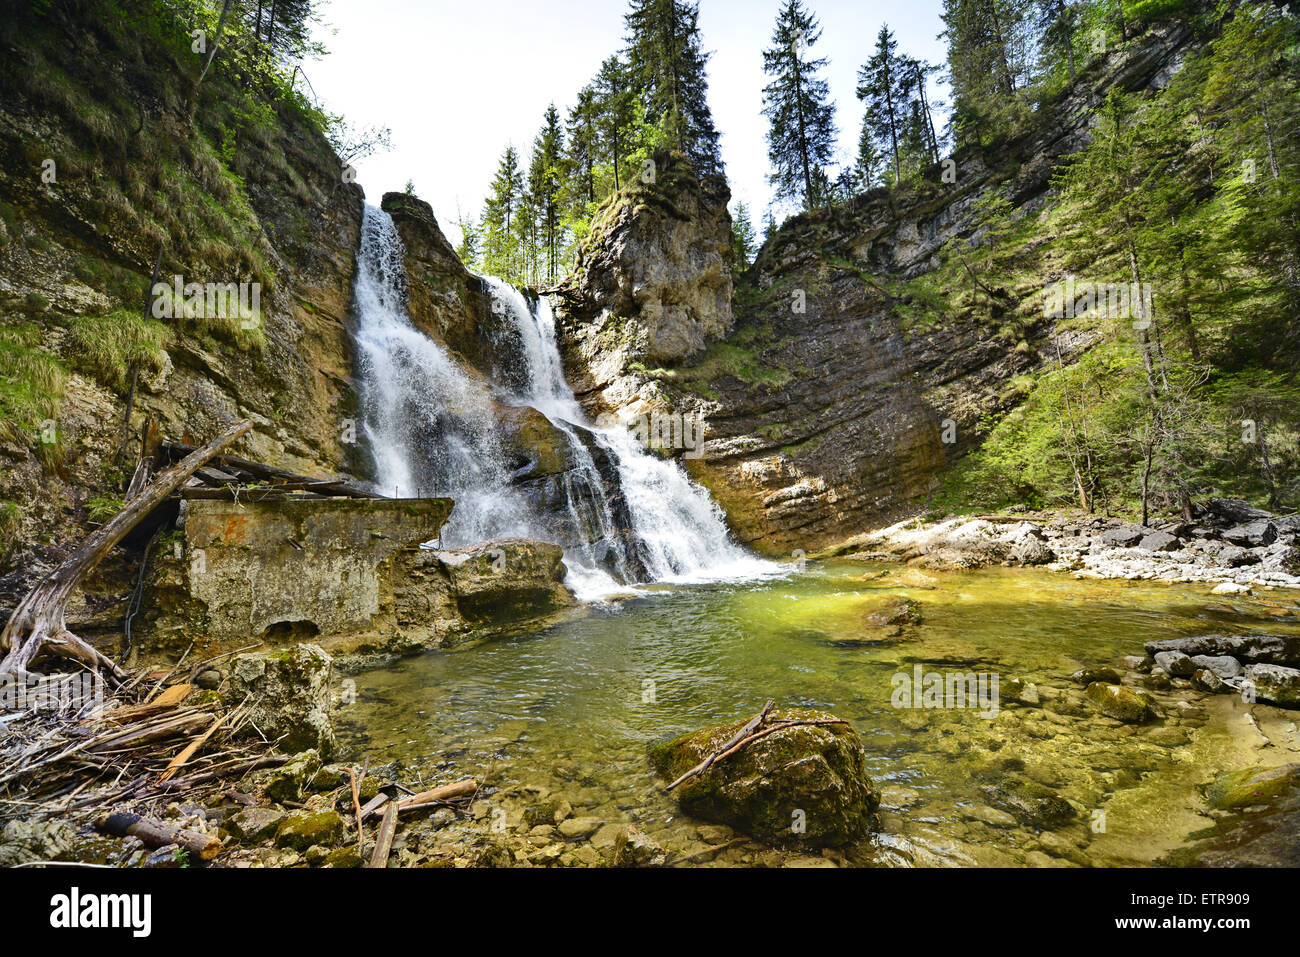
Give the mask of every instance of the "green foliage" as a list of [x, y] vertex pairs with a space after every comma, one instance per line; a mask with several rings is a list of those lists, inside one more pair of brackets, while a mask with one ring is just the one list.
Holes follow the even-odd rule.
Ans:
[[119, 394], [125, 394], [130, 385], [133, 369], [146, 376], [157, 374], [164, 367], [165, 355], [164, 350], [171, 340], [171, 331], [159, 321], [143, 319], [139, 314], [125, 310], [118, 310], [106, 316], [84, 317], [75, 320], [71, 332], [68, 355], [75, 368], [86, 373]]
[[40, 449], [44, 425], [57, 419], [60, 404], [66, 388], [68, 374], [61, 362], [42, 347], [42, 329], [34, 323], [25, 323], [15, 326], [0, 326], [0, 438], [19, 446]]
[[93, 522], [104, 523], [110, 520], [125, 507], [124, 499], [113, 497], [95, 497], [88, 499], [85, 503], [88, 518]]

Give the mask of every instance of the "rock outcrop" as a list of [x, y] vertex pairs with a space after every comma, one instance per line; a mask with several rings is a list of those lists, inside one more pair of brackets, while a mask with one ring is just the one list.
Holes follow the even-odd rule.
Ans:
[[236, 655], [229, 665], [230, 699], [232, 703], [248, 702], [250, 722], [261, 734], [272, 740], [283, 738], [277, 747], [290, 754], [312, 750], [327, 758], [335, 748], [330, 682], [332, 671], [332, 658], [317, 645], [301, 644], [279, 652]]
[[595, 218], [572, 275], [555, 291], [570, 352], [569, 372], [576, 393], [587, 400], [592, 413], [624, 409], [644, 387], [631, 368], [680, 363], [732, 331], [733, 263], [729, 190], [722, 176], [696, 177], [682, 155], [661, 152], [654, 157], [653, 181], [637, 180], [609, 200]]
[[[872, 191], [842, 208], [801, 214], [780, 228], [737, 282], [734, 329], [720, 342], [696, 337], [689, 348], [649, 349], [639, 325], [617, 326], [635, 275], [619, 265], [620, 251], [630, 245], [624, 231], [594, 232], [582, 256], [588, 272], [577, 276], [564, 328], [569, 338], [568, 360], [594, 411], [642, 411], [648, 406], [704, 416], [708, 441], [704, 458], [685, 462], [689, 472], [715, 495], [740, 538], [770, 553], [810, 552], [919, 511], [950, 467], [982, 439], [982, 420], [1013, 408], [1021, 398], [1014, 380], [1079, 354], [1092, 343], [1086, 334], [1058, 331], [1041, 313], [1041, 284], [1004, 291], [1017, 310], [985, 309], [981, 317], [947, 310], [941, 324], [909, 319], [900, 290], [904, 284], [935, 269], [944, 243], [977, 235], [984, 225], [983, 200], [1000, 190], [1021, 217], [1042, 212], [1058, 160], [1087, 143], [1090, 112], [1112, 87], [1134, 91], [1164, 82], [1191, 35], [1182, 24], [1153, 29], [1133, 47], [1098, 59], [1066, 96], [1045, 106], [1037, 130], [987, 153], [972, 149], [955, 156], [955, 181], [942, 181], [938, 171], [911, 192]], [[646, 242], [692, 248], [692, 241], [629, 209], [618, 221], [648, 231]], [[714, 237], [713, 221], [706, 216], [693, 226], [699, 243]], [[716, 271], [704, 260], [693, 273], [704, 284]], [[691, 289], [691, 277], [677, 276], [676, 285]], [[688, 189], [668, 200], [691, 202]], [[960, 290], [944, 289], [938, 295], [953, 299]], [[695, 323], [700, 332], [724, 325]]]

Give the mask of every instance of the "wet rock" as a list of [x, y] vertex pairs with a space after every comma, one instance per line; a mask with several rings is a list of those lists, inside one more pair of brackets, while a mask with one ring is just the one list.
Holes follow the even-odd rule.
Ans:
[[1232, 678], [1241, 674], [1242, 666], [1236, 659], [1230, 656], [1195, 655], [1190, 659], [1197, 668], [1209, 670], [1221, 678]]
[[1122, 663], [1126, 669], [1141, 672], [1149, 672], [1151, 665], [1146, 658], [1139, 656], [1126, 656], [1122, 659]]
[[327, 758], [336, 746], [330, 715], [331, 702], [329, 683], [333, 660], [318, 645], [302, 644], [282, 651], [239, 655], [232, 659], [230, 669], [230, 701], [238, 703], [250, 698], [251, 707], [250, 722], [269, 738], [285, 737], [278, 747], [290, 753], [314, 749]]
[[1017, 818], [1009, 812], [1001, 810], [985, 805], [974, 805], [963, 810], [963, 817], [969, 820], [978, 821], [997, 828], [1009, 828], [1016, 827], [1018, 823]]
[[275, 840], [277, 847], [301, 851], [315, 845], [332, 845], [341, 838], [344, 828], [343, 820], [337, 812], [332, 810], [314, 812], [308, 811], [295, 813], [287, 817], [277, 830]]
[[1024, 825], [1038, 829], [1050, 830], [1061, 827], [1073, 821], [1077, 815], [1074, 808], [1051, 788], [1026, 779], [1011, 777], [992, 785], [983, 786], [982, 790], [989, 804], [1008, 813]]
[[222, 673], [214, 669], [208, 669], [199, 673], [195, 680], [199, 688], [206, 690], [215, 690], [219, 688], [223, 679]]
[[1193, 687], [1211, 694], [1225, 693], [1231, 690], [1225, 681], [1215, 672], [1205, 668], [1195, 670], [1191, 680]]
[[1250, 585], [1231, 582], [1222, 582], [1214, 587], [1210, 593], [1214, 595], [1246, 595], [1251, 594], [1252, 590]]
[[1255, 633], [1243, 635], [1209, 635], [1148, 642], [1144, 647], [1148, 655], [1153, 656], [1164, 651], [1176, 651], [1186, 655], [1231, 656], [1245, 663], [1257, 663], [1285, 665], [1289, 667], [1300, 667], [1300, 635], [1276, 635]]
[[1190, 677], [1196, 669], [1190, 657], [1186, 654], [1176, 651], [1161, 651], [1154, 656], [1155, 665], [1172, 677]]
[[300, 801], [306, 787], [321, 766], [320, 752], [312, 749], [297, 754], [288, 762], [273, 771], [264, 789], [266, 796], [277, 803]]
[[238, 840], [248, 843], [256, 843], [273, 837], [287, 817], [286, 812], [277, 808], [256, 806], [243, 809], [227, 820], [226, 829]]
[[1151, 719], [1156, 715], [1158, 709], [1153, 698], [1145, 692], [1120, 685], [1097, 682], [1087, 687], [1086, 695], [1104, 715], [1126, 723], [1142, 723]]
[[[857, 734], [847, 723], [817, 726], [803, 725], [779, 730], [755, 741], [680, 785], [674, 792], [684, 812], [704, 820], [728, 825], [772, 843], [802, 842], [812, 846], [839, 846], [865, 835], [873, 825], [880, 798], [865, 770], [865, 755]], [[671, 781], [698, 764], [738, 732], [744, 720], [694, 732], [651, 746], [650, 758], [659, 775]], [[827, 712], [787, 709], [772, 712], [767, 725], [793, 720], [834, 720]]]
[[1071, 675], [1071, 680], [1078, 684], [1089, 685], [1098, 682], [1103, 682], [1113, 684], [1119, 684], [1123, 676], [1115, 669], [1107, 667], [1092, 667], [1079, 670]]
[[1041, 695], [1037, 686], [1017, 677], [1007, 677], [1001, 683], [999, 689], [999, 696], [1006, 700], [1010, 700], [1029, 706], [1038, 706], [1041, 701]]
[[1242, 676], [1245, 681], [1252, 683], [1259, 699], [1287, 708], [1300, 708], [1300, 669], [1291, 668], [1277, 665], [1253, 664], [1245, 668]]
[[1057, 557], [1054, 551], [1040, 538], [1033, 536], [1026, 536], [1012, 548], [1009, 559], [1012, 563], [1027, 566], [1036, 566], [1049, 564], [1055, 561]]
[[626, 825], [620, 829], [614, 841], [611, 860], [612, 866], [622, 868], [660, 866], [666, 861], [665, 851], [659, 844], [632, 825]]
[[1300, 785], [1300, 764], [1291, 764], [1278, 767], [1256, 768], [1222, 773], [1206, 788], [1206, 797], [1211, 807], [1221, 810], [1237, 810], [1245, 807], [1268, 804], [1286, 794], [1292, 786]]
[[558, 826], [559, 834], [568, 839], [580, 839], [588, 837], [598, 830], [604, 822], [600, 817], [574, 817], [563, 820]]

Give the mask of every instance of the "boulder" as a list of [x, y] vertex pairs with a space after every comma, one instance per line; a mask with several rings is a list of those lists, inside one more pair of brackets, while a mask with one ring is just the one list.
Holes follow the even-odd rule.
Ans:
[[1245, 548], [1252, 548], [1265, 547], [1274, 543], [1278, 536], [1278, 528], [1272, 521], [1260, 520], [1247, 524], [1235, 526], [1222, 532], [1222, 538], [1229, 543]]
[[287, 816], [285, 812], [279, 808], [254, 806], [241, 810], [226, 821], [225, 827], [236, 839], [248, 843], [255, 843], [273, 837]]
[[1238, 595], [1249, 594], [1253, 591], [1250, 585], [1231, 582], [1222, 582], [1214, 587], [1210, 593], [1214, 595]]
[[1155, 531], [1142, 538], [1138, 545], [1140, 549], [1156, 552], [1170, 552], [1179, 550], [1182, 546], [1178, 538], [1171, 534], [1161, 531]]
[[611, 862], [614, 867], [624, 868], [658, 866], [665, 862], [666, 854], [661, 846], [634, 826], [628, 825], [620, 830], [614, 840]]
[[1221, 773], [1206, 789], [1206, 796], [1210, 806], [1219, 810], [1238, 810], [1246, 807], [1269, 804], [1285, 794], [1294, 786], [1300, 785], [1300, 763], [1268, 768], [1257, 767], [1244, 770]]
[[309, 749], [296, 755], [289, 761], [273, 771], [264, 790], [267, 797], [278, 803], [299, 801], [308, 784], [321, 766], [320, 753], [315, 749]]
[[[847, 724], [793, 726], [759, 738], [732, 755], [715, 762], [707, 771], [680, 784], [674, 792], [684, 812], [703, 820], [728, 825], [769, 843], [801, 843], [814, 847], [843, 845], [866, 835], [874, 825], [880, 796], [866, 773], [865, 756], [858, 734]], [[660, 775], [671, 782], [695, 766], [733, 737], [746, 722], [740, 721], [692, 732], [650, 747], [651, 762]], [[792, 720], [834, 720], [834, 716], [820, 711], [785, 709], [769, 714], [766, 726]]]
[[1241, 635], [1210, 635], [1154, 641], [1146, 643], [1144, 647], [1147, 654], [1153, 657], [1162, 651], [1176, 651], [1189, 656], [1231, 656], [1244, 663], [1278, 664], [1290, 667], [1300, 667], [1300, 635], [1274, 635], [1257, 633]]
[[1125, 526], [1105, 531], [1100, 537], [1101, 542], [1108, 547], [1117, 548], [1126, 548], [1138, 545], [1147, 536], [1143, 529]]
[[1274, 517], [1267, 511], [1257, 508], [1242, 500], [1234, 499], [1210, 499], [1205, 506], [1207, 512], [1218, 522], [1237, 525], [1270, 519]]
[[1191, 680], [1193, 686], [1198, 689], [1212, 694], [1225, 693], [1231, 689], [1219, 675], [1207, 668], [1198, 668], [1193, 674]]
[[1268, 664], [1250, 664], [1243, 670], [1243, 678], [1254, 685], [1257, 698], [1287, 708], [1300, 708], [1300, 669]]
[[1114, 668], [1100, 666], [1098, 667], [1085, 668], [1075, 672], [1070, 677], [1073, 682], [1087, 686], [1097, 682], [1102, 682], [1114, 684], [1119, 684], [1123, 676]]
[[1155, 665], [1173, 677], [1190, 677], [1196, 669], [1191, 657], [1184, 653], [1176, 651], [1162, 651], [1154, 655]]
[[1010, 777], [994, 785], [983, 786], [982, 790], [989, 804], [1008, 813], [1025, 826], [1042, 830], [1052, 830], [1072, 822], [1076, 816], [1074, 808], [1063, 798], [1049, 787], [1024, 778]]
[[1128, 723], [1143, 723], [1154, 717], [1158, 713], [1158, 708], [1153, 698], [1145, 692], [1120, 685], [1098, 682], [1088, 686], [1086, 694], [1102, 713], [1112, 718]]
[[251, 705], [251, 724], [270, 739], [284, 738], [278, 746], [292, 754], [313, 749], [326, 757], [334, 751], [335, 738], [330, 716], [331, 704], [329, 683], [333, 660], [318, 645], [302, 644], [282, 651], [238, 655], [233, 658], [230, 667], [230, 702], [236, 704], [248, 699]]
[[1230, 656], [1195, 655], [1190, 659], [1197, 668], [1209, 670], [1220, 678], [1232, 678], [1241, 674], [1242, 666], [1238, 660]]
[[344, 830], [343, 818], [334, 810], [323, 811], [305, 811], [293, 814], [286, 818], [276, 831], [275, 842], [277, 847], [301, 851], [313, 846], [331, 846], [342, 837]]
[[499, 622], [519, 620], [549, 613], [574, 604], [574, 597], [563, 584], [565, 573], [562, 547], [550, 543], [522, 540], [504, 540], [483, 543], [454, 551], [441, 551], [434, 554], [444, 567], [451, 582], [461, 614], [470, 621]]

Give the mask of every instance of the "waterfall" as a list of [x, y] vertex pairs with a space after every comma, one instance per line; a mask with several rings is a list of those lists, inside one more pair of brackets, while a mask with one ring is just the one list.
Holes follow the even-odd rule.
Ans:
[[[389, 214], [368, 205], [364, 211], [355, 290], [355, 332], [363, 431], [372, 456], [377, 490], [386, 496], [443, 495], [456, 500], [452, 516], [443, 533], [442, 545], [456, 547], [486, 540], [517, 537], [553, 541], [564, 546], [569, 584], [584, 598], [620, 589], [622, 583], [706, 581], [771, 573], [777, 566], [751, 557], [730, 538], [720, 509], [677, 463], [651, 455], [625, 427], [598, 428], [587, 419], [564, 376], [550, 303], [544, 298], [533, 301], [497, 278], [483, 278], [495, 314], [502, 324], [509, 373], [494, 381], [467, 367], [413, 325], [408, 315], [402, 243]], [[502, 432], [501, 416], [524, 410], [538, 411], [562, 439], [567, 467], [560, 475], [537, 481], [522, 475]]]

